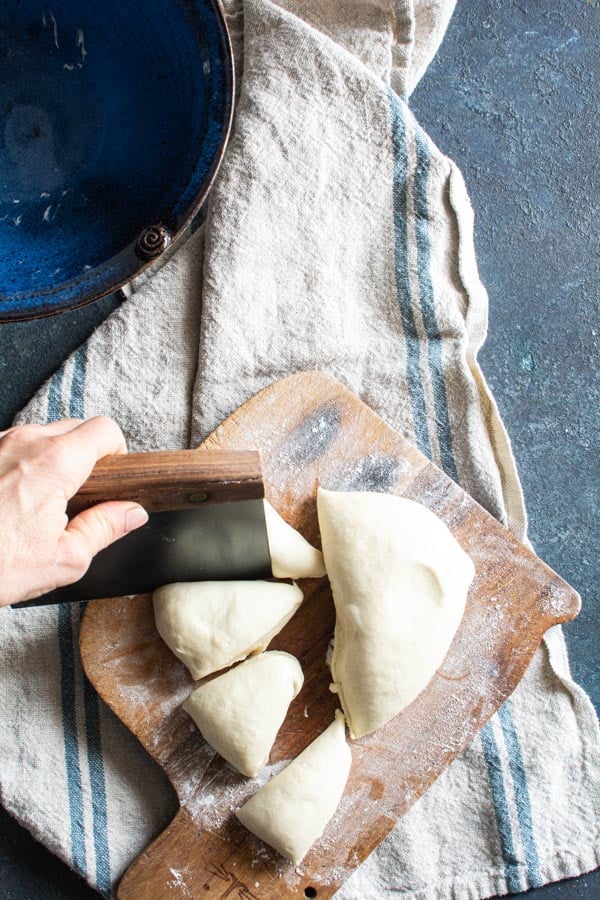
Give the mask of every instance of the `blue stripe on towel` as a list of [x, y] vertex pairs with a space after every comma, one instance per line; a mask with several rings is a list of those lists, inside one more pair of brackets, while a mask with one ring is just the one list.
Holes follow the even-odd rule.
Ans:
[[408, 161], [405, 126], [402, 105], [398, 103], [390, 91], [390, 105], [392, 126], [393, 166], [393, 197], [394, 253], [397, 297], [406, 347], [407, 375], [417, 446], [425, 454], [431, 458], [431, 449], [424, 395], [422, 390], [420, 369], [421, 353], [421, 344], [417, 330], [411, 302], [408, 253], [407, 177], [408, 173]]
[[516, 893], [523, 891], [519, 867], [519, 862], [516, 856], [509, 809], [506, 794], [501, 763], [492, 724], [488, 721], [480, 733], [481, 742], [483, 749], [494, 806], [497, 826], [505, 869], [507, 892]]
[[[60, 681], [63, 735], [70, 821], [71, 851], [72, 866], [77, 873], [85, 878], [86, 872], [86, 862], [83, 799], [75, 706], [75, 662], [73, 640], [72, 608], [70, 604], [60, 604], [57, 608], [57, 621], [60, 664]], [[62, 415], [62, 390], [65, 368], [61, 368], [51, 379], [48, 392], [47, 421], [51, 422], [60, 419]]]
[[[107, 806], [105, 776], [102, 756], [100, 714], [98, 696], [84, 673], [83, 675], [83, 692], [84, 714], [87, 744], [87, 754], [92, 804], [93, 833], [96, 867], [96, 885], [98, 890], [106, 896], [111, 894], [109, 850], [107, 828]], [[74, 418], [84, 418], [84, 397], [87, 361], [87, 348], [83, 344], [75, 353], [69, 405], [69, 415]], [[83, 615], [85, 604], [81, 604], [79, 614]]]
[[100, 714], [98, 697], [93, 687], [85, 676], [83, 690], [88, 762], [92, 800], [95, 857], [96, 861], [96, 885], [99, 892], [108, 897], [111, 891], [110, 864], [107, 825], [107, 811], [106, 788], [101, 746]]
[[83, 419], [84, 417], [84, 395], [87, 359], [87, 349], [85, 344], [80, 346], [76, 352], [74, 357], [69, 404], [69, 417]]
[[72, 862], [74, 870], [84, 878], [87, 872], [86, 861], [83, 801], [75, 705], [75, 661], [73, 644], [74, 640], [71, 603], [58, 604], [58, 629], [61, 666], [61, 695], [63, 732], [67, 777], [70, 820]]
[[47, 414], [46, 418], [47, 422], [52, 422], [61, 418], [62, 414], [62, 389], [64, 377], [64, 369], [60, 368], [52, 377], [49, 385], [47, 407]]
[[530, 799], [524, 762], [513, 719], [510, 702], [508, 700], [500, 709], [498, 714], [509, 759], [509, 766], [514, 785], [518, 817], [527, 868], [529, 887], [540, 887], [544, 882], [540, 873], [539, 858], [535, 841]]
[[[413, 186], [413, 199], [421, 312], [427, 337], [429, 369], [433, 395], [442, 466], [448, 475], [458, 482], [457, 468], [454, 452], [442, 358], [442, 342], [436, 315], [431, 272], [428, 196], [428, 183], [430, 163], [429, 148], [425, 134], [416, 126], [416, 163]], [[406, 242], [407, 226], [406, 185], [398, 185], [397, 179], [407, 177], [407, 157], [406, 136], [401, 101], [390, 91], [390, 100], [394, 162], [394, 222], [396, 233], [396, 272], [398, 284], [398, 300], [401, 305], [410, 306], [409, 286], [407, 277], [408, 261]], [[514, 892], [522, 889], [514, 847], [514, 842], [506, 791], [498, 750], [491, 724], [487, 723], [481, 733], [481, 741], [488, 773], [498, 832], [500, 836], [508, 890]], [[531, 877], [535, 877], [536, 871], [533, 861], [537, 858], [529, 805], [529, 814], [519, 818], [523, 844], [532, 859]], [[505, 741], [511, 760], [509, 765], [512, 778], [516, 770], [513, 758], [515, 752], [523, 762], [518, 739], [511, 720], [510, 738]], [[521, 789], [514, 783], [518, 806], [522, 797], [529, 798], [524, 767], [520, 765]], [[422, 403], [413, 401], [413, 409], [424, 408], [424, 395], [419, 381]], [[397, 196], [405, 201], [404, 212], [396, 200]], [[410, 316], [414, 329], [414, 318], [411, 308]], [[407, 355], [414, 351], [409, 350], [407, 338]], [[406, 313], [401, 317], [404, 325]]]
[[416, 165], [413, 194], [418, 273], [421, 311], [428, 344], [428, 357], [442, 467], [451, 478], [458, 482], [458, 475], [454, 455], [442, 355], [442, 342], [436, 315], [431, 271], [428, 198], [427, 189], [430, 161], [429, 149], [423, 134], [417, 128], [416, 137]]
[[[427, 138], [417, 126], [415, 137], [416, 145], [416, 167], [413, 192], [418, 253], [418, 263], [421, 309], [427, 335], [429, 364], [436, 415], [436, 420], [442, 465], [448, 475], [458, 482], [457, 468], [454, 453], [442, 359], [442, 346], [435, 308], [431, 275], [428, 198], [428, 185], [430, 158]], [[481, 740], [490, 782], [498, 831], [500, 835], [505, 865], [508, 889], [512, 891], [522, 889], [515, 856], [513, 836], [505, 784], [496, 742], [491, 724], [487, 724], [482, 733]], [[513, 746], [518, 746], [518, 740], [513, 728]], [[509, 761], [509, 771], [513, 777], [512, 759]], [[510, 745], [506, 745], [510, 757]], [[520, 835], [525, 845], [524, 834]], [[530, 843], [534, 835], [530, 833]]]

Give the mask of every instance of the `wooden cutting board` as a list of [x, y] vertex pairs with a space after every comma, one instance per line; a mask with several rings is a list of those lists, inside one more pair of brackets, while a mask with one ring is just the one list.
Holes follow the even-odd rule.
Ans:
[[270, 645], [298, 656], [305, 674], [304, 688], [292, 705], [274, 747], [267, 770], [252, 781], [236, 774], [204, 741], [180, 706], [194, 685], [186, 669], [169, 651], [155, 631], [150, 597], [120, 598], [89, 603], [81, 630], [81, 651], [85, 671], [100, 695], [166, 772], [182, 804], [174, 820], [126, 872], [118, 891], [119, 900], [214, 897], [273, 898], [331, 896], [386, 835], [397, 821], [469, 742], [515, 688], [548, 627], [575, 618], [581, 605], [577, 594], [427, 459], [333, 378], [320, 373], [302, 373], [270, 386], [237, 410], [203, 444], [201, 449], [260, 449], [268, 498], [278, 511], [311, 542], [320, 545], [315, 500], [317, 482], [331, 489], [362, 489], [386, 491], [420, 501], [442, 518], [474, 561], [477, 570], [463, 620], [444, 663], [425, 691], [403, 712], [377, 733], [352, 743], [353, 765], [342, 803], [323, 836], [296, 868], [242, 828], [232, 812], [284, 763], [302, 751], [332, 720], [338, 699], [330, 692], [326, 656], [334, 625], [334, 609], [327, 579], [302, 581], [305, 599], [300, 611]]

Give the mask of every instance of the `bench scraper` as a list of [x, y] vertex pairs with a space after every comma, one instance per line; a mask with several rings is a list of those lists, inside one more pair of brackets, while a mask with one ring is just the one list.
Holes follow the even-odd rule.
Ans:
[[264, 491], [259, 452], [187, 451], [134, 453], [108, 457], [98, 462], [90, 477], [69, 503], [67, 513], [71, 518], [84, 509], [106, 500], [128, 500], [140, 503], [149, 513], [149, 522], [97, 554], [83, 578], [74, 583], [20, 604], [16, 608], [147, 593], [164, 584], [183, 581], [260, 579], [273, 577], [263, 503]]

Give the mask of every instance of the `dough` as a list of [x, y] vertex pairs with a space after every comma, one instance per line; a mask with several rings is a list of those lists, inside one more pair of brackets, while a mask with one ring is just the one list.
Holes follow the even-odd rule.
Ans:
[[343, 714], [338, 710], [334, 722], [282, 771], [274, 777], [236, 812], [236, 816], [244, 826], [296, 864], [300, 862], [314, 842], [320, 837], [337, 808], [346, 784], [351, 764], [351, 753], [345, 738], [345, 724]]
[[232, 765], [244, 775], [254, 777], [266, 762], [278, 731], [283, 722], [290, 704], [302, 687], [303, 677], [301, 666], [295, 657], [282, 651], [270, 651], [250, 658], [233, 669], [198, 687], [183, 704], [183, 709], [192, 717], [204, 738]]
[[326, 566], [331, 582], [336, 611], [336, 621], [332, 661], [333, 691], [338, 693], [353, 737], [360, 737], [382, 726], [408, 705], [423, 690], [443, 661], [463, 615], [468, 588], [474, 576], [474, 565], [442, 521], [421, 504], [391, 495], [368, 492], [345, 493], [318, 489], [318, 514]]
[[315, 577], [321, 577], [326, 574], [322, 553], [307, 542], [302, 535], [289, 525], [265, 499], [264, 504], [268, 539], [272, 562], [272, 573], [275, 578], [289, 578], [293, 579]]
[[289, 620], [301, 604], [303, 596], [297, 585], [259, 581], [207, 582], [177, 583], [164, 586], [156, 590], [153, 595], [155, 621], [158, 632], [170, 649], [187, 666], [195, 680], [212, 673], [227, 667], [253, 653], [262, 651]]

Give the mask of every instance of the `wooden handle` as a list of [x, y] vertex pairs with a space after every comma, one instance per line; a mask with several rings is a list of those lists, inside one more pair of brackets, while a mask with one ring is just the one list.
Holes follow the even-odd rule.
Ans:
[[98, 462], [89, 478], [69, 503], [68, 512], [70, 517], [97, 503], [109, 500], [126, 500], [138, 502], [149, 512], [193, 507], [199, 503], [206, 504], [263, 498], [264, 492], [260, 455], [257, 451], [230, 452], [216, 451], [182, 450], [133, 453], [106, 457]]
[[[273, 864], [278, 855], [269, 849], [257, 853], [257, 841], [232, 816], [228, 816], [227, 839], [217, 833], [199, 828], [188, 811], [182, 807], [167, 829], [139, 856], [122, 877], [117, 890], [117, 900], [161, 900], [205, 897], [209, 900], [301, 900], [308, 896], [316, 896], [325, 900], [337, 891], [338, 887], [325, 869], [322, 877], [317, 881], [318, 891], [312, 886], [314, 879], [310, 876], [301, 874], [301, 870], [284, 880], [279, 873], [279, 868], [286, 863], [281, 857]], [[369, 835], [365, 835], [366, 852], [375, 848], [396, 822], [382, 816], [380, 828], [374, 843]]]

